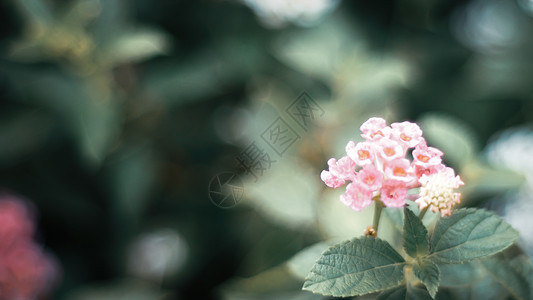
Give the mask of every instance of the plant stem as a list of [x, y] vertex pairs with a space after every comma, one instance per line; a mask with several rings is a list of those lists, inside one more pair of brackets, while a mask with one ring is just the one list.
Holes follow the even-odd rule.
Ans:
[[375, 234], [377, 237], [380, 219], [382, 210], [384, 206], [380, 199], [374, 199], [374, 210], [373, 225], [373, 229], [375, 230]]
[[422, 220], [427, 211], [429, 207], [430, 206], [427, 206], [421, 210], [419, 214], [419, 219]]

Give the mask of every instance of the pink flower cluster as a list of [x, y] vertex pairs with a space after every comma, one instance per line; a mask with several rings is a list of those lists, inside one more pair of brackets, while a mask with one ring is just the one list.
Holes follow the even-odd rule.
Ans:
[[10, 196], [0, 195], [0, 299], [13, 299], [17, 300], [34, 299], [38, 298], [46, 293], [50, 287], [52, 282], [57, 278], [58, 272], [58, 268], [52, 259], [43, 253], [39, 246], [33, 241], [34, 225], [27, 208], [22, 202]]
[[[430, 175], [445, 171], [448, 174], [454, 170], [442, 164], [442, 152], [435, 148], [427, 146], [423, 133], [417, 124], [409, 122], [393, 123], [388, 127], [384, 119], [373, 117], [368, 120], [360, 127], [364, 141], [356, 144], [352, 141], [348, 142], [346, 149], [346, 155], [339, 159], [332, 158], [328, 160], [329, 170], [322, 171], [321, 178], [328, 187], [337, 188], [347, 183], [346, 192], [340, 197], [342, 202], [346, 205], [357, 211], [369, 206], [377, 196], [386, 207], [404, 207], [408, 189], [421, 187], [423, 182], [427, 182]], [[421, 207], [430, 205], [429, 203], [418, 201]], [[407, 158], [408, 153], [411, 153], [412, 161]]]

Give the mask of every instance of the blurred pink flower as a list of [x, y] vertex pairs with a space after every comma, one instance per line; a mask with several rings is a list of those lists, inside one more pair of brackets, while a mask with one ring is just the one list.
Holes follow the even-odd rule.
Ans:
[[0, 247], [7, 247], [14, 243], [18, 239], [29, 239], [33, 236], [34, 230], [33, 221], [26, 206], [16, 199], [9, 196], [0, 196]]
[[4, 300], [27, 300], [39, 298], [49, 292], [54, 282], [58, 279], [59, 271], [58, 265], [51, 257], [47, 256], [33, 240], [34, 224], [27, 207], [23, 202], [12, 196], [0, 195], [0, 299]]

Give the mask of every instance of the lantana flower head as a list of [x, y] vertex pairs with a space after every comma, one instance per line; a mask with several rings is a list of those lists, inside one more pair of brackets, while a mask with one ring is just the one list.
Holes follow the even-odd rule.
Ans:
[[[341, 197], [341, 202], [358, 212], [371, 204], [373, 200], [380, 200], [385, 206], [394, 207], [404, 206], [409, 189], [420, 187], [419, 199], [415, 201], [421, 209], [428, 207], [433, 211], [440, 211], [442, 215], [449, 215], [454, 205], [460, 201], [460, 194], [454, 191], [463, 184], [459, 176], [455, 176], [454, 170], [442, 164], [442, 151], [436, 148], [428, 146], [423, 136], [423, 132], [417, 124], [409, 122], [393, 123], [388, 127], [384, 118], [372, 117], [360, 126], [364, 141], [357, 143], [349, 141], [346, 146], [346, 155], [337, 160], [333, 158], [328, 160], [329, 170], [322, 171], [321, 178], [328, 187], [337, 188], [347, 183], [346, 191]], [[413, 158], [411, 161], [408, 154]]]

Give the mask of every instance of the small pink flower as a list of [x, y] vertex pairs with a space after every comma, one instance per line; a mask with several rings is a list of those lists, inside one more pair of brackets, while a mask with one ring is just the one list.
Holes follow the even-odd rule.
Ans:
[[414, 175], [414, 173], [411, 167], [410, 161], [404, 158], [400, 158], [389, 162], [385, 165], [385, 174], [387, 178], [408, 183], [415, 181], [417, 179]]
[[328, 186], [333, 188], [337, 188], [345, 184], [345, 180], [339, 178], [331, 174], [331, 172], [323, 170], [321, 173], [321, 178], [324, 183]]
[[381, 192], [381, 199], [385, 206], [392, 207], [400, 207], [405, 205], [405, 201], [407, 194], [407, 187], [405, 182], [394, 180], [385, 180], [382, 187]]
[[[443, 167], [439, 172], [445, 179], [446, 177], [447, 186], [451, 187], [456, 189], [463, 185], [464, 185], [464, 183], [457, 174], [457, 176], [456, 176], [454, 171], [452, 168], [448, 167]], [[422, 184], [423, 183], [427, 182], [427, 178], [425, 178], [420, 180]]]
[[399, 158], [403, 158], [405, 156], [405, 152], [403, 148], [398, 142], [388, 139], [382, 139], [378, 142], [377, 146], [378, 152], [380, 157], [384, 159], [386, 161], [391, 161]]
[[374, 152], [372, 144], [368, 142], [361, 142], [356, 145], [353, 141], [349, 141], [345, 149], [347, 154], [357, 165], [362, 166], [368, 165], [373, 163], [374, 157]]
[[413, 148], [423, 141], [422, 135], [422, 131], [417, 124], [406, 121], [401, 123], [391, 123], [392, 130], [391, 134], [393, 138], [403, 144], [409, 148]]
[[383, 118], [373, 117], [361, 125], [360, 129], [362, 133], [362, 137], [370, 141], [377, 140], [386, 137], [390, 135], [391, 128], [386, 126], [386, 122]]
[[413, 151], [413, 155], [414, 163], [421, 166], [425, 167], [439, 165], [442, 161], [441, 157], [443, 154], [438, 148], [428, 147], [425, 142], [418, 144]]
[[333, 158], [328, 160], [329, 170], [333, 176], [337, 177], [344, 180], [351, 180], [354, 178], [356, 165], [354, 161], [350, 158], [348, 156], [344, 156], [337, 161], [337, 160]]
[[364, 208], [370, 205], [372, 201], [372, 191], [366, 186], [360, 182], [353, 182], [348, 184], [346, 188], [346, 192], [342, 195], [340, 197], [341, 202], [348, 206], [356, 211], [360, 211]]
[[417, 164], [415, 160], [412, 164], [412, 167], [416, 176], [416, 177], [420, 179], [423, 175], [430, 176], [428, 175], [434, 174], [441, 170], [445, 167], [443, 164], [431, 165], [425, 167], [418, 164]]
[[327, 186], [334, 188], [340, 187], [344, 184], [346, 180], [353, 180], [356, 174], [355, 171], [356, 165], [354, 161], [347, 156], [345, 156], [338, 160], [338, 161], [334, 158], [328, 159], [329, 171], [324, 170], [321, 174], [321, 178]]
[[371, 191], [375, 191], [380, 189], [382, 183], [383, 177], [383, 173], [379, 172], [375, 167], [374, 165], [370, 164], [371, 165], [366, 165], [358, 172], [357, 177], [358, 181], [362, 183], [368, 187]]

